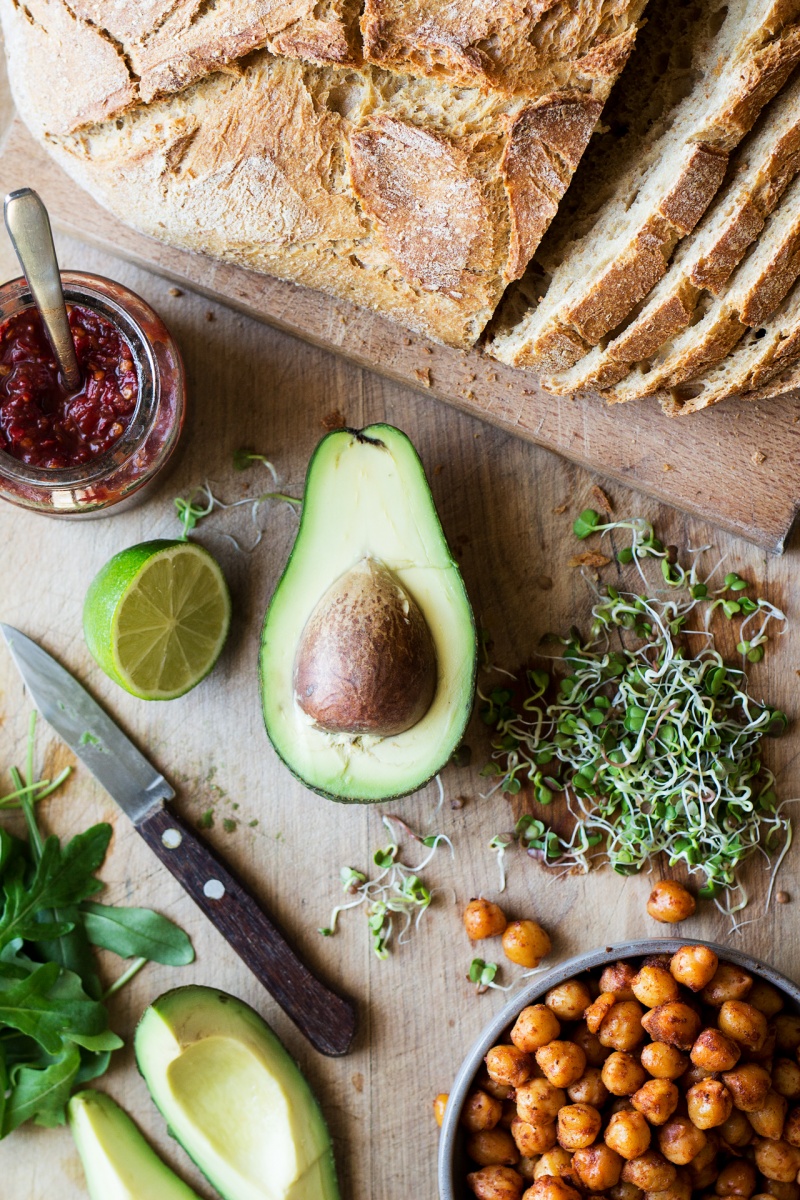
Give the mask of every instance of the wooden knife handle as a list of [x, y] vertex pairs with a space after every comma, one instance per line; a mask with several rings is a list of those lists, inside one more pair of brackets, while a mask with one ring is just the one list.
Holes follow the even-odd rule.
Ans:
[[155, 811], [136, 826], [145, 841], [317, 1050], [328, 1056], [342, 1056], [348, 1052], [355, 1034], [356, 1016], [354, 1003], [331, 990], [314, 975], [291, 947], [282, 931], [265, 913], [233, 872], [191, 826], [165, 806]]

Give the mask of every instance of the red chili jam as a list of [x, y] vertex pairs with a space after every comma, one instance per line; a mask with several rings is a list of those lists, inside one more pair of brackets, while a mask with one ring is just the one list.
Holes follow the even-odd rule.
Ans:
[[13, 315], [0, 326], [0, 447], [29, 466], [48, 468], [69, 468], [84, 464], [103, 454], [120, 438], [131, 418], [138, 398], [138, 379], [131, 349], [124, 337], [110, 321], [86, 307], [72, 304], [68, 309], [77, 358], [84, 378], [80, 390], [72, 395], [66, 391], [37, 310], [33, 306]]

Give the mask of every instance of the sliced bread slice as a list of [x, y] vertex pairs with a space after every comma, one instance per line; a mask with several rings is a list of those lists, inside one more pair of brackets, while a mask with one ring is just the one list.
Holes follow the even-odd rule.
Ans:
[[800, 0], [731, 0], [726, 9], [720, 0], [702, 0], [710, 28], [721, 21], [716, 35], [703, 40], [692, 64], [699, 78], [692, 92], [678, 105], [666, 130], [641, 149], [587, 234], [573, 243], [553, 273], [542, 301], [518, 326], [504, 330], [501, 322], [488, 351], [500, 360], [515, 365], [531, 365], [549, 373], [568, 369], [620, 323], [665, 273], [675, 244], [693, 229], [722, 182], [730, 153], [800, 60]]
[[602, 392], [609, 402], [629, 401], [680, 384], [706, 370], [725, 356], [749, 328], [757, 328], [769, 317], [789, 290], [800, 273], [800, 176], [788, 186], [779, 206], [767, 220], [760, 237], [716, 297], [706, 291], [694, 310], [693, 323], [665, 342], [651, 359], [635, 366], [623, 379]]
[[692, 234], [680, 243], [666, 274], [647, 297], [642, 307], [616, 336], [603, 341], [568, 370], [542, 379], [543, 387], [558, 394], [569, 394], [593, 388], [607, 388], [624, 379], [635, 363], [651, 359], [663, 344], [693, 322], [698, 315], [697, 305], [706, 290], [717, 294], [762, 228], [800, 166], [800, 72], [796, 74], [762, 115], [757, 126], [736, 152], [724, 186]]
[[[691, 414], [737, 394], [765, 396], [788, 390], [800, 381], [790, 369], [800, 358], [800, 282], [796, 282], [772, 316], [757, 329], [749, 330], [736, 347], [727, 357], [695, 378], [676, 387], [656, 394], [665, 412], [672, 416]], [[771, 389], [773, 381], [779, 386]]]

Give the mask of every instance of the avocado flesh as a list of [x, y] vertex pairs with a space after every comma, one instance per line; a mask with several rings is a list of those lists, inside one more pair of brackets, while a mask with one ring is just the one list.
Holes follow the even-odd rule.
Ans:
[[[472, 709], [477, 653], [474, 620], [461, 576], [446, 542], [419, 457], [406, 435], [388, 425], [373, 425], [361, 431], [343, 430], [327, 435], [318, 446], [308, 469], [301, 523], [290, 558], [267, 611], [262, 638], [260, 665], [263, 708], [267, 732], [282, 761], [309, 787], [338, 800], [378, 801], [417, 790], [445, 765], [461, 739]], [[334, 582], [366, 557], [384, 565], [416, 602], [431, 632], [437, 659], [437, 687], [429, 709], [416, 726], [388, 737], [333, 735], [318, 729], [295, 701], [293, 661], [304, 630], [317, 603]]]
[[167, 993], [147, 1009], [134, 1037], [137, 1062], [153, 1098], [177, 1140], [225, 1200], [340, 1200], [329, 1134], [313, 1094], [294, 1062], [267, 1024], [247, 1005], [214, 989], [191, 986]]
[[87, 1089], [73, 1096], [68, 1107], [70, 1127], [83, 1165], [91, 1200], [177, 1200], [198, 1200], [197, 1195], [165, 1165], [148, 1144], [132, 1120], [108, 1095]]

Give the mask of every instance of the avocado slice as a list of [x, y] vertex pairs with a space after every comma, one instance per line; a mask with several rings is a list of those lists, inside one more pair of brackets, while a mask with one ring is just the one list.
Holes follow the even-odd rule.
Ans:
[[[283, 761], [306, 786], [337, 801], [376, 802], [418, 790], [446, 764], [464, 734], [473, 704], [477, 655], [475, 623], [462, 578], [447, 544], [420, 460], [408, 436], [390, 425], [376, 424], [359, 431], [346, 428], [329, 434], [319, 443], [308, 468], [301, 522], [290, 557], [267, 610], [262, 637], [260, 668], [263, 711], [268, 736]], [[359, 629], [370, 629], [375, 611], [386, 617], [385, 597], [395, 587], [395, 628], [400, 626], [403, 611], [409, 616], [408, 643], [398, 648], [396, 674], [381, 669], [350, 671], [364, 647], [355, 635], [327, 675], [351, 684], [344, 706], [348, 712], [360, 697], [360, 708], [341, 719], [341, 704], [302, 707], [320, 681], [306, 668], [330, 657], [333, 636], [320, 640], [340, 614], [355, 611], [366, 586], [376, 600]], [[428, 642], [415, 616], [420, 613], [436, 655], [433, 678], [425, 658]], [[382, 704], [388, 709], [369, 724], [364, 708]], [[373, 664], [385, 664], [393, 655], [373, 654]], [[318, 711], [333, 713], [324, 728]], [[405, 679], [409, 680], [407, 703], [402, 704]]]
[[91, 1200], [177, 1200], [198, 1200], [197, 1194], [167, 1167], [148, 1144], [133, 1121], [107, 1094], [88, 1089], [73, 1095], [68, 1104], [69, 1124], [83, 1165]]
[[331, 1143], [322, 1114], [306, 1080], [272, 1030], [254, 1010], [236, 998], [212, 988], [191, 985], [167, 992], [147, 1008], [138, 1026], [134, 1041], [137, 1063], [154, 1100], [174, 1136], [225, 1200], [340, 1200]]

